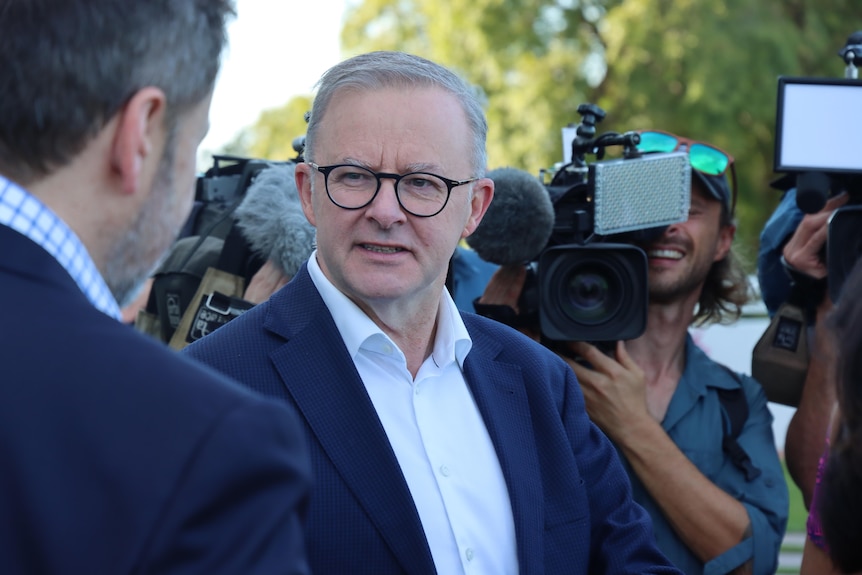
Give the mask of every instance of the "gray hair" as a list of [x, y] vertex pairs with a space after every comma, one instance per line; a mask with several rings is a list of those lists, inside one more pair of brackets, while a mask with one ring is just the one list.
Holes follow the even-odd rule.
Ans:
[[139, 89], [153, 85], [166, 93], [168, 128], [176, 121], [177, 115], [201, 102], [213, 88], [223, 49], [227, 42], [226, 21], [235, 13], [232, 0], [0, 0], [0, 121], [0, 171], [24, 184], [46, 175], [73, 159]]
[[390, 87], [435, 87], [443, 89], [456, 97], [464, 110], [473, 138], [471, 160], [475, 177], [484, 176], [487, 163], [486, 141], [487, 135], [487, 122], [478, 90], [449, 69], [421, 57], [400, 52], [378, 51], [360, 55], [339, 63], [325, 72], [317, 84], [318, 90], [310, 113], [306, 137], [305, 158], [313, 161], [314, 144], [321, 121], [333, 96], [342, 89], [377, 90]]

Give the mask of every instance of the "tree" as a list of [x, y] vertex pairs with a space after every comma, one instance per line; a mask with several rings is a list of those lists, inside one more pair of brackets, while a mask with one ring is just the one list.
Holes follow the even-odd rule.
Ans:
[[842, 76], [843, 66], [834, 54], [843, 45], [858, 11], [849, 0], [821, 0], [816, 4], [802, 0], [702, 0], [698, 2], [665, 0], [367, 0], [349, 7], [342, 35], [343, 47], [348, 55], [378, 49], [394, 49], [416, 53], [455, 68], [485, 92], [489, 125], [489, 167], [514, 166], [535, 173], [558, 162], [562, 156], [560, 127], [579, 120], [576, 110], [580, 103], [595, 102], [609, 113], [600, 131], [657, 128], [712, 142], [737, 157], [740, 191], [738, 203], [739, 241], [751, 256], [756, 252], [759, 231], [781, 195], [771, 188], [776, 85], [778, 75]]
[[297, 154], [293, 147], [294, 139], [304, 136], [306, 129], [305, 114], [311, 107], [311, 95], [295, 96], [283, 106], [264, 111], [253, 125], [240, 131], [235, 138], [224, 147], [222, 153], [268, 160], [283, 161], [295, 158]]

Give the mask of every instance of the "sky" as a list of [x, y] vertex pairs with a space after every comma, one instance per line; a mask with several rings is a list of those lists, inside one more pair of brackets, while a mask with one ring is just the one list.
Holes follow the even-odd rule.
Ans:
[[210, 114], [210, 129], [200, 148], [202, 155], [216, 151], [232, 139], [242, 128], [253, 125], [263, 110], [279, 107], [297, 95], [310, 94], [316, 81], [325, 70], [341, 60], [339, 38], [346, 0], [316, 0], [312, 2], [299, 2], [291, 0], [236, 0], [237, 16], [228, 26], [229, 44], [223, 56], [222, 67], [216, 82]]

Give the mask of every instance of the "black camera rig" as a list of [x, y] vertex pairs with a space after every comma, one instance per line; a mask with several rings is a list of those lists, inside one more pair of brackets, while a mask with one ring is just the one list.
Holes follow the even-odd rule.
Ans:
[[858, 141], [862, 128], [862, 84], [858, 77], [858, 68], [862, 63], [862, 30], [849, 36], [845, 45], [838, 53], [846, 65], [844, 78], [779, 77], [778, 84], [774, 170], [786, 174], [782, 188], [796, 187], [796, 204], [803, 213], [815, 213], [821, 210], [829, 197], [845, 192], [849, 195], [847, 204], [836, 211], [829, 223], [825, 256], [830, 297], [834, 302], [838, 301], [844, 280], [862, 252], [862, 167]]
[[[636, 147], [640, 140], [637, 132], [607, 132], [597, 135], [597, 126], [605, 117], [605, 112], [594, 104], [583, 104], [577, 108], [582, 119], [575, 129], [570, 144], [570, 160], [552, 173], [545, 171], [540, 176], [553, 205], [554, 223], [547, 245], [528, 267], [528, 276], [520, 304], [522, 313], [535, 319], [545, 340], [571, 340], [606, 342], [636, 338], [645, 331], [648, 300], [647, 258], [644, 251], [636, 245], [657, 237], [669, 224], [687, 220], [690, 200], [690, 167], [687, 152], [641, 154]], [[605, 160], [606, 151], [612, 147], [622, 147], [622, 158]], [[570, 126], [564, 129], [564, 141], [572, 131]], [[596, 161], [587, 163], [587, 155], [595, 156]]]

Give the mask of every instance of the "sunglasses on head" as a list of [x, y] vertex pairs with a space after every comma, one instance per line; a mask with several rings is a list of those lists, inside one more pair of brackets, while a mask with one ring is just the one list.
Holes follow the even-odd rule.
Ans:
[[730, 214], [734, 213], [737, 195], [737, 181], [733, 157], [726, 152], [712, 145], [660, 131], [639, 131], [640, 143], [636, 146], [641, 153], [660, 152], [674, 152], [684, 147], [689, 156], [689, 161], [692, 168], [706, 175], [713, 176], [724, 176], [729, 169], [732, 183], [730, 203]]

